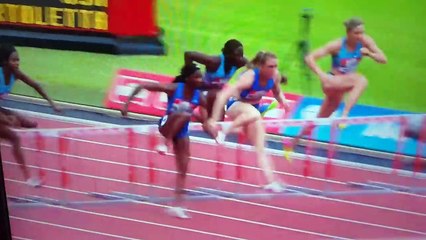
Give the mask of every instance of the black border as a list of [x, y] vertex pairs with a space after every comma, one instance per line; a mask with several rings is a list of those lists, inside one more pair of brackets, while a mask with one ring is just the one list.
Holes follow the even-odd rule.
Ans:
[[18, 46], [24, 46], [64, 50], [69, 50], [110, 54], [119, 55], [165, 55], [167, 51], [162, 39], [162, 35], [154, 36], [134, 36], [130, 37], [116, 36], [106, 33], [86, 33], [79, 33], [75, 31], [66, 31], [68, 30], [57, 31], [37, 30], [29, 28], [17, 28], [13, 26], [0, 25], [0, 42], [6, 42]]
[[2, 155], [0, 150], [0, 235], [1, 235], [0, 239], [11, 240], [12, 240], [10, 224], [9, 217], [9, 212], [7, 202], [4, 174], [3, 169]]

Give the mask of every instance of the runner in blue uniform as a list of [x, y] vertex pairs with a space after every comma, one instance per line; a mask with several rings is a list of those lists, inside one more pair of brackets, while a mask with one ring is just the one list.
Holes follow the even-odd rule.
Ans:
[[176, 160], [176, 164], [178, 173], [176, 181], [176, 206], [168, 209], [168, 213], [179, 218], [190, 218], [182, 204], [185, 181], [188, 168], [190, 154], [188, 129], [194, 109], [198, 106], [206, 106], [205, 96], [201, 93], [205, 86], [203, 81], [201, 72], [195, 64], [187, 64], [181, 70], [181, 74], [175, 78], [173, 82], [168, 84], [156, 83], [148, 83], [139, 85], [132, 93], [123, 107], [122, 112], [123, 116], [127, 116], [128, 106], [131, 100], [143, 89], [150, 91], [163, 92], [167, 93], [168, 97], [168, 103], [166, 112], [159, 122], [159, 131], [168, 142], [172, 142]]
[[[246, 65], [248, 61], [244, 56], [243, 49], [243, 45], [237, 39], [229, 39], [224, 45], [221, 56], [211, 56], [201, 53], [193, 51], [185, 52], [185, 63], [188, 64], [195, 62], [205, 65], [205, 72], [203, 78], [206, 83], [218, 85], [217, 88], [208, 90], [206, 93], [207, 99], [207, 103], [206, 112], [202, 111], [203, 117], [207, 118], [211, 116], [213, 106], [217, 94], [233, 76], [238, 69]], [[222, 117], [223, 119], [223, 112]]]
[[[358, 65], [364, 56], [370, 57], [377, 62], [383, 64], [387, 63], [387, 59], [385, 55], [372, 38], [364, 33], [365, 31], [364, 24], [362, 20], [358, 18], [352, 18], [344, 22], [346, 29], [346, 37], [335, 40], [328, 43], [324, 46], [307, 55], [305, 59], [306, 63], [317, 76], [320, 79], [325, 98], [317, 116], [319, 118], [325, 118], [330, 117], [333, 112], [337, 109], [342, 100], [343, 96], [347, 93], [348, 95], [342, 115], [342, 117], [348, 117], [350, 111], [368, 85], [367, 79], [362, 75], [356, 72]], [[332, 69], [327, 73], [322, 70], [315, 61], [328, 55], [332, 55]], [[297, 137], [293, 141], [292, 145], [289, 150], [296, 145], [301, 137], [310, 133], [314, 129], [311, 127], [305, 127]]]
[[[5, 44], [0, 45], [0, 98], [4, 97], [10, 93], [16, 81], [19, 79], [37, 91], [42, 97], [46, 99], [55, 111], [59, 111], [52, 100], [48, 96], [40, 85], [22, 72], [19, 68], [20, 59], [17, 51], [14, 46]], [[26, 166], [24, 157], [21, 148], [21, 142], [19, 136], [11, 129], [12, 127], [17, 128], [23, 127], [24, 128], [33, 128], [37, 126], [37, 123], [28, 119], [13, 111], [0, 107], [0, 112], [2, 120], [0, 123], [0, 138], [8, 141], [11, 143], [13, 151], [12, 152], [17, 162], [19, 163], [27, 184], [31, 186], [38, 186], [41, 184], [40, 179], [30, 177], [30, 174]]]
[[[280, 84], [283, 78], [277, 70], [278, 60], [274, 54], [267, 52], [259, 52], [255, 57], [248, 65], [248, 70], [241, 74], [236, 84], [226, 88], [219, 93], [213, 108], [212, 116], [208, 121], [206, 126], [213, 136], [217, 134], [217, 142], [222, 142], [227, 134], [236, 128], [242, 127], [243, 131], [255, 148], [257, 156], [258, 163], [263, 170], [265, 176], [268, 183], [264, 188], [276, 192], [282, 192], [284, 188], [278, 179], [274, 176], [273, 171], [274, 167], [267, 155], [265, 149], [265, 130], [262, 121], [261, 113], [267, 108], [260, 105], [261, 98], [266, 95], [269, 91], [273, 91], [275, 97], [279, 104], [283, 106], [288, 113], [289, 107], [284, 95], [281, 90]], [[226, 104], [226, 114], [233, 120], [229, 128], [223, 129], [217, 133], [215, 131], [216, 123], [220, 118], [221, 111]]]

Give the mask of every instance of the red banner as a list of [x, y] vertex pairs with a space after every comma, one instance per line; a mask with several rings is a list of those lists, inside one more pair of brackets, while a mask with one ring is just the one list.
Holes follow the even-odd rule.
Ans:
[[109, 0], [108, 13], [109, 11], [109, 32], [115, 35], [122, 36], [157, 36], [159, 32], [157, 27], [156, 20], [156, 0]]

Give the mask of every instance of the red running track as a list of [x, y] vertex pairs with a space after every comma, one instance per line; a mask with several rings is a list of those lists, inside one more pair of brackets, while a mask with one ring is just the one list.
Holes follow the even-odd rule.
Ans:
[[[390, 194], [343, 196], [330, 198], [315, 196], [299, 196], [280, 198], [249, 200], [229, 200], [231, 199], [186, 202], [192, 216], [192, 220], [180, 220], [167, 216], [164, 212], [165, 204], [139, 203], [84, 205], [73, 207], [11, 207], [10, 212], [13, 235], [20, 239], [223, 239], [354, 239], [426, 237], [426, 196], [410, 194], [394, 193]], [[34, 167], [38, 165], [42, 167], [45, 173], [45, 187], [38, 189], [30, 188], [23, 184], [21, 175], [7, 147], [2, 148], [6, 181], [7, 193], [11, 196], [35, 195], [71, 201], [94, 201], [85, 193], [93, 191], [104, 192], [118, 191], [144, 194], [153, 193], [157, 196], [173, 196], [174, 166], [173, 155], [164, 156], [154, 155], [148, 151], [138, 151], [133, 159], [128, 158], [124, 136], [109, 137], [97, 136], [72, 141], [68, 157], [64, 159], [55, 154], [57, 146], [54, 142], [47, 142], [47, 152], [36, 155], [33, 149], [33, 143], [25, 142], [28, 164]], [[261, 184], [260, 173], [249, 151], [244, 151], [243, 185], [235, 182], [235, 150], [227, 148], [220, 153], [224, 156], [223, 177], [228, 182], [215, 180], [216, 156], [216, 146], [200, 142], [191, 144], [193, 155], [190, 174], [188, 178], [188, 188], [207, 187], [214, 188], [219, 187], [224, 190], [247, 192], [262, 192], [257, 185]], [[426, 186], [425, 180], [339, 166], [335, 166], [332, 181], [327, 182], [322, 178], [324, 167], [322, 163], [312, 163], [313, 177], [306, 178], [300, 175], [303, 167], [303, 162], [298, 160], [290, 164], [278, 156], [273, 157], [279, 176], [289, 184], [322, 190], [326, 187], [335, 191], [351, 191], [344, 183], [348, 181], [362, 181], [371, 180], [416, 186]], [[147, 187], [149, 171], [146, 167], [150, 157], [155, 157], [156, 179], [155, 188]], [[37, 119], [42, 127], [72, 127], [74, 124]], [[61, 167], [66, 167], [70, 182], [65, 189], [60, 186]], [[136, 166], [137, 183], [128, 183], [129, 163]], [[147, 149], [146, 139], [143, 135], [138, 142], [138, 148]]]

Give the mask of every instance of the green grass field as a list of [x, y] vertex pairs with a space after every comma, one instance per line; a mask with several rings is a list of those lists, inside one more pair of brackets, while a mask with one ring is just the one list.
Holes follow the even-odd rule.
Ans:
[[[165, 30], [164, 40], [167, 45], [167, 56], [121, 56], [20, 47], [21, 64], [24, 71], [42, 83], [53, 98], [59, 100], [100, 106], [116, 69], [127, 68], [172, 75], [176, 74], [183, 63], [183, 51], [188, 50], [196, 50], [211, 54], [219, 54], [223, 44], [228, 38], [237, 38], [243, 42], [246, 55], [251, 58], [259, 50], [270, 50], [279, 56], [281, 68], [289, 77], [289, 84], [284, 91], [322, 97], [318, 80], [314, 78], [310, 85], [311, 91], [307, 91], [309, 83], [301, 77], [296, 50], [296, 44], [299, 39], [300, 12], [305, 7], [314, 9], [311, 36], [311, 45], [315, 48], [328, 41], [344, 35], [343, 21], [352, 16], [360, 16], [365, 20], [367, 33], [371, 35], [388, 56], [389, 61], [388, 65], [379, 65], [368, 59], [364, 59], [359, 70], [369, 78], [370, 86], [361, 98], [359, 103], [403, 110], [426, 112], [426, 98], [422, 97], [426, 88], [424, 77], [426, 73], [426, 56], [422, 39], [426, 39], [426, 29], [422, 25], [426, 8], [426, 3], [422, 0], [369, 0], [352, 0], [344, 2], [337, 0], [260, 1], [256, 0], [158, 0], [158, 25]], [[36, 95], [34, 91], [19, 83], [14, 91], [25, 95]], [[329, 57], [321, 62], [322, 66], [328, 70], [331, 61]]]

